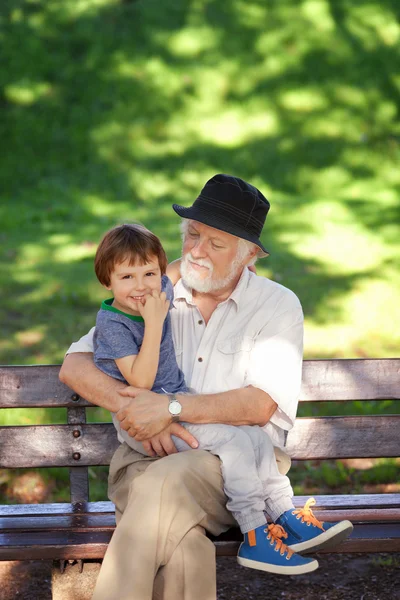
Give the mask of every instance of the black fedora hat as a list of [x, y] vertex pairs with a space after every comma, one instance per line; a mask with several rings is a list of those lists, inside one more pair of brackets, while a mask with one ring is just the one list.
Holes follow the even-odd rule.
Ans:
[[177, 204], [173, 204], [174, 211], [183, 218], [194, 220], [254, 243], [268, 256], [269, 252], [264, 247], [259, 238], [263, 228], [270, 204], [261, 192], [252, 185], [237, 177], [224, 174], [217, 174], [208, 181], [191, 207], [186, 208]]

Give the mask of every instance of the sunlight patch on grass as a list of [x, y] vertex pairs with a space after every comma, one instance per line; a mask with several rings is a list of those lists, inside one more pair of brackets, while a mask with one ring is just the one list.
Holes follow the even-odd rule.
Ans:
[[218, 34], [214, 29], [204, 26], [197, 27], [188, 27], [170, 36], [166, 45], [174, 56], [181, 57], [192, 58], [197, 56], [206, 50], [210, 50], [218, 45]]
[[[335, 85], [333, 90], [335, 99], [335, 101], [338, 101], [344, 105], [349, 109], [352, 107], [359, 109], [363, 109], [367, 106], [368, 96], [364, 90], [348, 84], [339, 83]], [[346, 123], [342, 123], [343, 128], [345, 128]]]
[[293, 90], [285, 91], [280, 94], [280, 102], [283, 107], [289, 110], [305, 113], [317, 110], [321, 110], [326, 108], [328, 104], [328, 100], [324, 94], [316, 89], [305, 89], [299, 88]]
[[301, 12], [310, 22], [315, 29], [325, 32], [332, 32], [335, 28], [335, 24], [331, 16], [329, 4], [326, 0], [304, 0], [301, 4]]
[[[86, 14], [92, 14], [104, 7], [108, 6], [117, 5], [119, 0], [61, 0], [62, 6], [64, 13], [67, 18], [79, 18]], [[60, 4], [59, 0], [46, 1], [49, 5], [50, 11], [57, 14], [59, 12]]]
[[26, 80], [22, 80], [19, 82], [13, 83], [5, 86], [4, 91], [5, 98], [12, 103], [23, 106], [29, 106], [41, 99], [41, 98], [50, 94], [52, 90], [52, 86], [45, 82], [37, 82]]
[[258, 28], [259, 24], [264, 21], [268, 18], [268, 6], [251, 2], [247, 0], [238, 0], [232, 4], [234, 4], [234, 9], [236, 13], [239, 24], [240, 23], [246, 27], [253, 28]]
[[[394, 46], [400, 41], [400, 27], [393, 17], [393, 13], [380, 4], [379, 11], [373, 3], [362, 6], [354, 6], [353, 11], [354, 20], [352, 25], [355, 27], [354, 21], [358, 21], [359, 27], [358, 32], [364, 35], [364, 40], [369, 38], [368, 42], [371, 43], [372, 39], [381, 40], [386, 46]], [[370, 33], [373, 29], [376, 37]]]
[[200, 136], [203, 141], [211, 141], [216, 145], [222, 147], [233, 147], [238, 146], [248, 141], [259, 138], [271, 136], [277, 133], [278, 127], [278, 123], [275, 115], [271, 112], [266, 112], [257, 114], [251, 113], [243, 116], [242, 109], [231, 109], [213, 117], [203, 119], [199, 121], [196, 128]]
[[[357, 283], [350, 292], [330, 302], [326, 299], [323, 311], [327, 318], [323, 323], [318, 323], [318, 315], [306, 317], [305, 336], [305, 353], [307, 357], [318, 357], [331, 356], [340, 357], [397, 356], [400, 345], [400, 335], [393, 325], [400, 322], [400, 308], [396, 286], [392, 285], [394, 280], [386, 281], [371, 277]], [[329, 318], [330, 305], [336, 314], [340, 309], [340, 319]], [[397, 288], [400, 282], [397, 274]]]
[[314, 225], [314, 232], [307, 233], [303, 231], [299, 234], [297, 232], [290, 235], [293, 248], [305, 258], [313, 258], [317, 257], [319, 262], [323, 263], [325, 270], [334, 273], [348, 274], [365, 272], [380, 266], [382, 259], [385, 255], [385, 251], [380, 239], [373, 230], [366, 230], [362, 223], [356, 219], [348, 208], [339, 202], [320, 201], [313, 204], [312, 208], [305, 206], [302, 210], [302, 219], [310, 219]]

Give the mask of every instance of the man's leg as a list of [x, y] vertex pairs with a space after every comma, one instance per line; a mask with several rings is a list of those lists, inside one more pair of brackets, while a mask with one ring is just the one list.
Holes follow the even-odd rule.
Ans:
[[[180, 581], [180, 595], [175, 593], [175, 600], [190, 600], [200, 597], [205, 600], [215, 600], [215, 551], [212, 543], [199, 537], [202, 533], [199, 524], [217, 535], [234, 524], [233, 518], [226, 509], [226, 498], [222, 490], [222, 480], [219, 460], [208, 453], [194, 450], [173, 455], [157, 460], [142, 457], [123, 444], [117, 451], [110, 466], [110, 496], [117, 508], [117, 527], [107, 550], [95, 589], [93, 600], [152, 600], [154, 580], [161, 567], [157, 587], [158, 598], [167, 598], [174, 583]], [[195, 544], [201, 539], [203, 543]]]
[[215, 600], [216, 596], [215, 557], [215, 547], [212, 541], [206, 537], [204, 528], [196, 526], [187, 533], [175, 550], [166, 565], [160, 568], [155, 578], [153, 594], [153, 600], [174, 600], [178, 599], [193, 600]]

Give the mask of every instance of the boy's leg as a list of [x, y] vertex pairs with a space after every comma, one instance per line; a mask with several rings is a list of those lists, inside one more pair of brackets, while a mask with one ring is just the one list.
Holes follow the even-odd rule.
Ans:
[[[283, 530], [276, 526], [268, 527], [264, 511], [264, 491], [257, 470], [255, 454], [252, 440], [242, 428], [233, 426], [217, 424], [191, 425], [184, 425], [198, 440], [200, 448], [206, 449], [220, 457], [225, 491], [228, 498], [227, 507], [232, 512], [244, 534], [244, 540], [240, 547], [237, 559], [240, 564], [247, 567], [274, 573], [291, 575], [309, 572], [317, 568], [319, 564], [313, 559], [307, 559], [295, 554], [284, 545], [282, 540]], [[272, 448], [273, 459], [276, 469], [276, 463]]]
[[201, 538], [202, 530], [199, 525], [218, 535], [234, 524], [234, 520], [226, 509], [226, 497], [223, 491], [219, 460], [208, 453], [194, 450], [157, 459], [144, 458], [124, 444], [116, 452], [110, 466], [109, 489], [110, 498], [116, 504], [117, 526], [107, 550], [94, 592], [93, 600], [152, 600], [154, 580], [159, 571], [155, 592], [157, 599], [169, 600], [169, 594], [175, 582], [180, 582], [179, 593], [175, 593], [175, 600], [194, 599], [215, 600], [215, 546], [208, 540]]
[[[198, 440], [200, 449], [209, 451], [221, 459], [221, 470], [224, 481], [224, 490], [228, 498], [227, 505], [228, 510], [233, 514], [243, 533], [266, 524], [264, 495], [264, 491], [258, 475], [252, 441], [242, 428], [223, 424], [207, 424], [197, 425], [184, 423], [185, 428]], [[186, 450], [187, 446], [185, 442], [176, 438], [175, 443], [179, 451]]]
[[294, 509], [293, 500], [293, 490], [288, 477], [279, 472], [275, 455], [274, 447], [270, 438], [267, 433], [257, 426], [241, 426], [240, 429], [247, 434], [251, 441], [254, 451], [258, 475], [262, 483], [265, 506], [268, 514], [273, 522], [277, 519], [287, 510]]
[[293, 551], [301, 553], [314, 552], [320, 549], [335, 545], [349, 536], [353, 529], [353, 525], [347, 520], [334, 523], [324, 523], [319, 521], [312, 512], [311, 507], [315, 501], [311, 498], [302, 509], [295, 510], [292, 501], [293, 491], [288, 478], [279, 473], [276, 461], [272, 454], [273, 450], [272, 443], [267, 433], [257, 426], [243, 426], [242, 428], [249, 436], [253, 440], [259, 476], [262, 481], [265, 492], [266, 504], [266, 510], [273, 521], [284, 529], [287, 535], [285, 542]]

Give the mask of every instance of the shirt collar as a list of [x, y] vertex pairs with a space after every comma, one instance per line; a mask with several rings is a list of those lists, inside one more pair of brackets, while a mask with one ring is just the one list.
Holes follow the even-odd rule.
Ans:
[[[229, 300], [233, 300], [238, 309], [240, 307], [240, 303], [244, 293], [247, 288], [250, 275], [249, 268], [245, 267], [240, 278], [236, 287], [231, 294], [228, 299], [221, 303], [222, 304], [229, 301]], [[196, 305], [193, 301], [193, 297], [191, 288], [186, 287], [181, 278], [175, 286], [174, 291], [174, 304], [175, 306], [175, 301], [184, 300], [190, 305]]]

